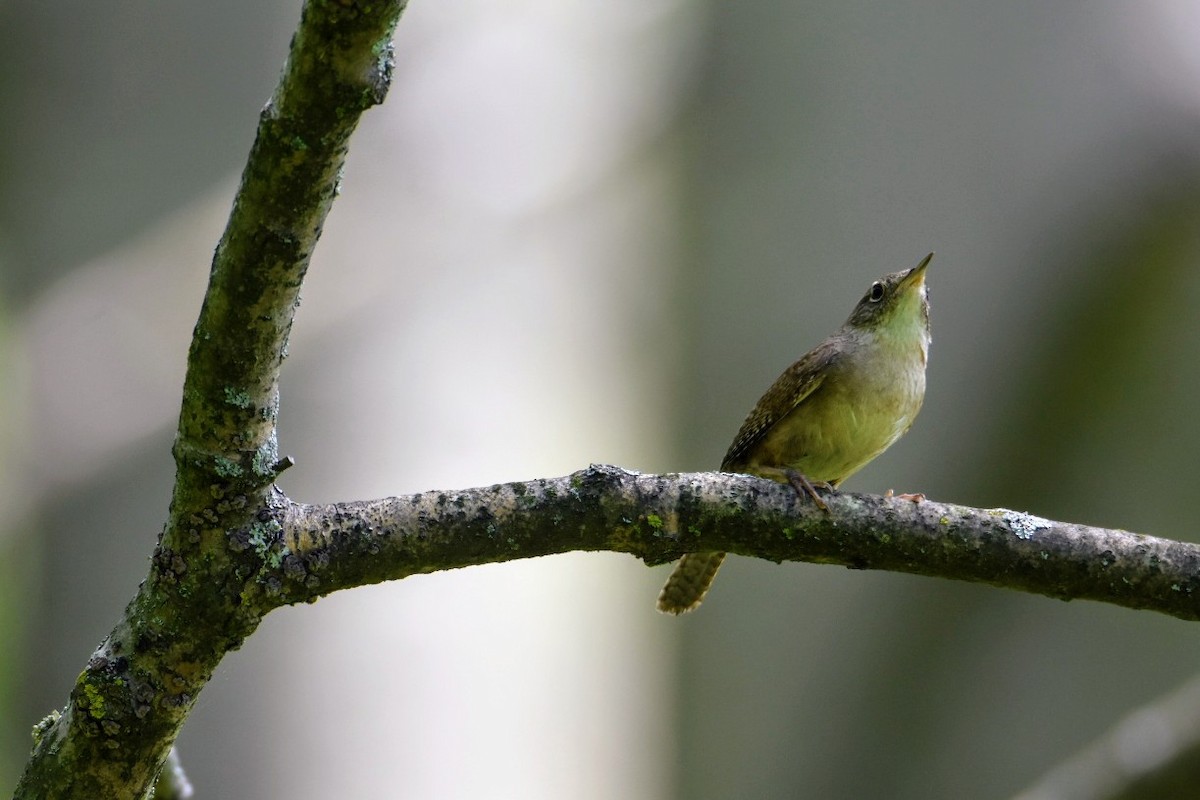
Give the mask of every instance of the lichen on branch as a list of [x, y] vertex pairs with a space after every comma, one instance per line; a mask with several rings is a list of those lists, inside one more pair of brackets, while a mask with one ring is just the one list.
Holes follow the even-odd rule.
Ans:
[[215, 251], [209, 283], [191, 343], [175, 446], [176, 476], [169, 516], [151, 560], [151, 570], [114, 629], [91, 656], [60, 715], [39, 728], [34, 749], [16, 791], [15, 798], [142, 798], [151, 792], [182, 723], [221, 658], [253, 631], [264, 611], [242, 602], [245, 580], [259, 570], [260, 553], [231, 546], [230, 531], [241, 530], [272, 508], [271, 484], [282, 465], [276, 447], [278, 382], [301, 285], [337, 189], [350, 138], [363, 111], [384, 99], [392, 72], [392, 34], [405, 0], [307, 0], [277, 89], [264, 109], [226, 229]]
[[281, 505], [280, 536], [271, 549], [279, 568], [267, 568], [261, 579], [276, 604], [306, 602], [340, 589], [445, 569], [574, 551], [625, 551], [652, 565], [672, 561], [687, 552], [719, 550], [776, 561], [802, 561], [901, 572], [983, 583], [1069, 600], [1088, 599], [1200, 620], [1200, 546], [1127, 532], [1054, 521], [1007, 509], [980, 509], [932, 501], [843, 493], [827, 496], [828, 515], [787, 486], [755, 477], [717, 473], [654, 475], [595, 465], [564, 477], [325, 506]]

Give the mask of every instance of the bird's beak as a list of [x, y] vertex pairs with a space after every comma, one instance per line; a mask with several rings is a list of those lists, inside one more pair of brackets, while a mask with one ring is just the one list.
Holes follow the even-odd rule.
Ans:
[[918, 286], [924, 283], [924, 278], [925, 272], [935, 253], [930, 253], [915, 267], [908, 272], [901, 280], [901, 287], [906, 289], [912, 287]]

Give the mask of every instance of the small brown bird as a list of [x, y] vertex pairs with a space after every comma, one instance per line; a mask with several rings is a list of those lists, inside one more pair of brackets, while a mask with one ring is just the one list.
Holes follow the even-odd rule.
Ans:
[[[788, 483], [810, 496], [820, 508], [827, 510], [812, 483], [832, 490], [888, 448], [909, 429], [921, 407], [925, 390], [925, 370], [930, 339], [929, 316], [925, 272], [932, 258], [932, 252], [914, 268], [885, 276], [872, 284], [844, 325], [785, 371], [765, 393], [743, 423], [722, 462], [720, 471], [750, 474]], [[700, 605], [726, 554], [722, 551], [683, 555], [659, 595], [658, 610], [679, 615]]]

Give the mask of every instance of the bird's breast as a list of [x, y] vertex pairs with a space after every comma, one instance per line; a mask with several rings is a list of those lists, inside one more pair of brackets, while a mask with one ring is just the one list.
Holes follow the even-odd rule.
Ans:
[[913, 346], [900, 353], [886, 353], [880, 348], [868, 348], [832, 367], [819, 387], [773, 426], [754, 453], [751, 466], [758, 465], [773, 473], [781, 466], [797, 470], [811, 479], [838, 484], [879, 455], [908, 430], [920, 409], [925, 389], [925, 348]]

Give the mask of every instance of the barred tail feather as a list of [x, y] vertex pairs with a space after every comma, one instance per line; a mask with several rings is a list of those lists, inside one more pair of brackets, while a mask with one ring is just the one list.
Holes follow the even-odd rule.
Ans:
[[662, 590], [658, 598], [657, 607], [660, 612], [678, 615], [691, 611], [700, 605], [719, 569], [726, 554], [722, 552], [709, 552], [684, 555], [678, 563]]

